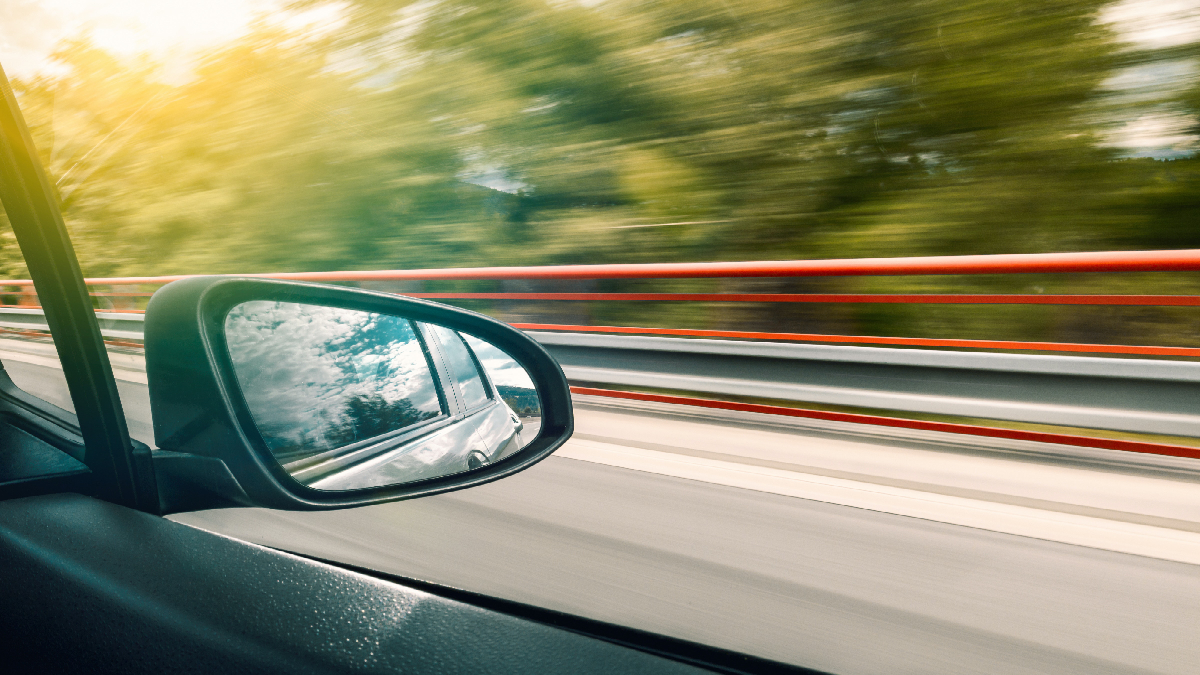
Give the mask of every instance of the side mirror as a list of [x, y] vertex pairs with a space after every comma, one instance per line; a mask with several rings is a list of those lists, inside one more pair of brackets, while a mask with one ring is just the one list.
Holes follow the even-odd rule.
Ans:
[[559, 365], [538, 343], [512, 327], [479, 314], [426, 301], [355, 289], [262, 279], [195, 277], [168, 284], [151, 297], [145, 320], [146, 366], [156, 442], [155, 463], [163, 512], [237, 504], [296, 510], [341, 508], [434, 494], [481, 484], [520, 471], [545, 458], [570, 437], [573, 428], [569, 387]]

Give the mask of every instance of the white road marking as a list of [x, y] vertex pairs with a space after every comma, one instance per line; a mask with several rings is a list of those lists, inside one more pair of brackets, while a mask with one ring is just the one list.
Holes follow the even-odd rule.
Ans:
[[[61, 363], [57, 358], [12, 351], [0, 351], [0, 360], [7, 361], [16, 361], [54, 369], [61, 370]], [[147, 374], [143, 371], [122, 369], [113, 364], [113, 372], [116, 379], [134, 383], [148, 384]]]
[[992, 531], [1159, 559], [1200, 565], [1200, 534], [1165, 528], [917, 491], [843, 479], [577, 439], [569, 442], [555, 452], [556, 456], [657, 474], [899, 515]]
[[[1153, 558], [1200, 565], [1200, 533], [965, 498], [830, 477], [580, 439], [573, 439], [555, 452], [556, 456], [720, 485], [818, 501], [927, 520]], [[62, 369], [57, 358], [0, 349], [0, 359], [18, 361], [49, 368]], [[114, 357], [114, 377], [129, 382], [147, 384], [145, 371], [120, 368]]]

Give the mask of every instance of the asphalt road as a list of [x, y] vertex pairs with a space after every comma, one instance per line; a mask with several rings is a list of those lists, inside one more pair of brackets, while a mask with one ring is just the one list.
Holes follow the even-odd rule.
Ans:
[[[1181, 460], [976, 439], [732, 415], [714, 418], [667, 407], [641, 409], [584, 402], [577, 406], [578, 436], [555, 456], [519, 475], [468, 491], [359, 509], [314, 514], [237, 509], [181, 514], [173, 519], [258, 543], [548, 607], [838, 673], [1195, 673], [1200, 656], [1200, 566], [1188, 563], [1200, 550], [1200, 470]], [[145, 392], [133, 361], [117, 374], [132, 429], [148, 428]], [[0, 353], [15, 380], [50, 397], [55, 386], [52, 366]]]

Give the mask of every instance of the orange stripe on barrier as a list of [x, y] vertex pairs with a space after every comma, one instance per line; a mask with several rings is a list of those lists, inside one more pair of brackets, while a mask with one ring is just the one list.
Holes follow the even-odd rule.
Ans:
[[983, 294], [758, 294], [700, 293], [472, 293], [438, 292], [434, 293], [398, 293], [405, 296], [430, 299], [540, 300], [591, 301], [648, 301], [826, 303], [939, 304], [990, 304], [1144, 306], [1200, 306], [1200, 296], [1188, 295], [1077, 295]]
[[572, 393], [642, 401], [666, 403], [708, 408], [769, 414], [793, 417], [950, 433], [1014, 440], [1029, 441], [1141, 453], [1200, 459], [1200, 448], [1175, 445], [1009, 429], [950, 423], [934, 422], [849, 413], [843, 413], [757, 404], [749, 404], [669, 395], [651, 394], [571, 386]]
[[512, 323], [514, 327], [524, 330], [540, 330], [570, 332], [657, 335], [765, 340], [856, 344], [878, 344], [904, 346], [939, 347], [1041, 351], [1196, 357], [1200, 357], [1200, 348], [1035, 342], [857, 336], [712, 330], [700, 330], [607, 326], [579, 326], [554, 324]]
[[[250, 277], [333, 282], [462, 279], [605, 279], [914, 275], [1200, 271], [1200, 249], [1168, 251], [1135, 251], [889, 258], [687, 263], [583, 265], [282, 273], [245, 274]], [[462, 299], [769, 302], [1089, 305], [1168, 306], [1200, 306], [1200, 296], [1154, 295], [907, 294], [690, 294], [668, 293], [411, 293], [415, 298]], [[1168, 347], [1035, 342], [878, 337], [723, 331], [697, 331], [610, 327], [580, 327], [516, 324], [520, 327], [597, 332], [615, 332], [863, 344], [1169, 356], [1200, 357], [1200, 349]], [[196, 275], [90, 278], [88, 285], [162, 284]], [[30, 288], [31, 280], [0, 280], [0, 286]], [[98, 296], [143, 296], [147, 293], [97, 292]], [[37, 295], [31, 291], [18, 291], [9, 295]], [[100, 310], [133, 313], [140, 310]]]
[[[309, 281], [347, 281], [509, 279], [598, 279], [865, 276], [1125, 272], [1200, 271], [1200, 249], [1157, 251], [1127, 251], [846, 259], [724, 262], [581, 265], [423, 269], [409, 270], [310, 272], [245, 274], [241, 276]], [[96, 278], [85, 280], [88, 284], [161, 284], [195, 275]], [[0, 282], [6, 285], [32, 285], [30, 280], [10, 280]]]
[[[557, 324], [513, 323], [512, 326], [524, 330], [532, 330], [643, 335], [664, 335], [688, 337], [699, 337], [848, 344], [879, 344], [883, 345], [1033, 351], [1190, 357], [1200, 359], [1200, 348], [1039, 342], [859, 336], [739, 331], [676, 329], [637, 327], [565, 325]], [[115, 313], [144, 314], [146, 310], [130, 309], [96, 309], [96, 313]], [[38, 307], [15, 305], [0, 305], [0, 309], [7, 307], [30, 309]]]

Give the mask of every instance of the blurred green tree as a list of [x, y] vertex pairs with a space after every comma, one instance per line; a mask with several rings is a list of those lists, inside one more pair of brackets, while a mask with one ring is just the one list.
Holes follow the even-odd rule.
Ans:
[[[192, 78], [170, 84], [152, 61], [122, 62], [78, 38], [59, 49], [60, 72], [16, 84], [89, 275], [262, 271], [1028, 252], [1200, 246], [1200, 160], [1184, 156], [1169, 162], [1130, 158], [1112, 140], [1116, 123], [1145, 113], [1149, 104], [1200, 117], [1200, 83], [1150, 102], [1122, 94], [1110, 82], [1132, 64], [1197, 61], [1196, 46], [1133, 50], [1101, 19], [1101, 0], [688, 0], [577, 2], [546, 0], [346, 0], [336, 30], [297, 33], [263, 21], [247, 36], [199, 58]], [[726, 314], [722, 321], [880, 331], [927, 323], [969, 332], [986, 328], [921, 308], [862, 307], [849, 313], [794, 307]], [[910, 279], [746, 282], [759, 289], [926, 289], [939, 282]], [[701, 309], [626, 306], [625, 320], [671, 312], [680, 322], [713, 323]], [[19, 256], [0, 239], [0, 274], [23, 275]], [[975, 288], [1002, 288], [1013, 280], [976, 279]], [[294, 10], [325, 4], [325, 0], [298, 0]]]

